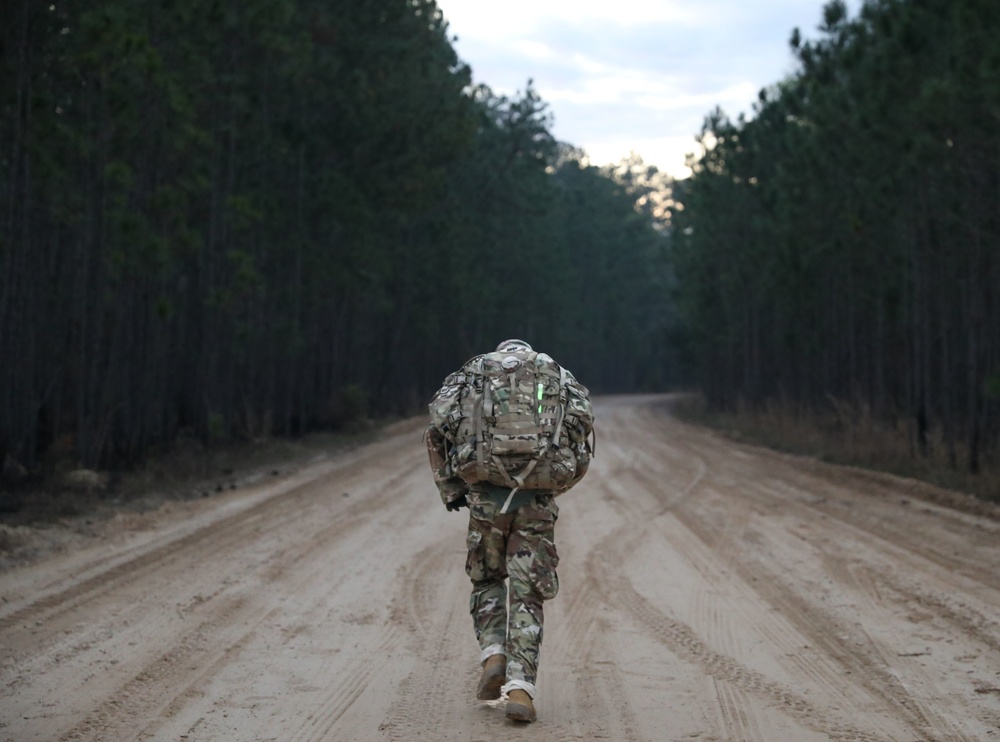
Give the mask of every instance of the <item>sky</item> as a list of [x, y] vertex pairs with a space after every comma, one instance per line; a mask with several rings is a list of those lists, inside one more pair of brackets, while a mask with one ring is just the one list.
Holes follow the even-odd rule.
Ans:
[[[798, 68], [788, 43], [793, 28], [799, 28], [806, 39], [818, 38], [824, 0], [504, 0], [436, 0], [445, 17], [459, 57], [472, 68], [473, 82], [487, 84], [495, 93], [511, 96], [525, 89], [530, 78], [553, 117], [552, 134], [559, 140], [584, 149], [593, 165], [616, 163], [634, 151], [646, 162], [678, 178], [688, 175], [684, 155], [697, 149], [695, 138], [707, 114], [718, 105], [734, 120], [741, 112], [749, 117], [760, 90], [783, 80]], [[861, 0], [847, 0], [851, 18], [857, 14]]]

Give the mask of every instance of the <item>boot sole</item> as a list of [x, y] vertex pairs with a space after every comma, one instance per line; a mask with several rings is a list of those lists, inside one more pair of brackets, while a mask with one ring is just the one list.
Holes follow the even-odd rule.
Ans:
[[508, 703], [506, 711], [506, 717], [514, 721], [525, 722], [534, 722], [536, 718], [535, 713], [529, 708], [520, 704], [514, 704]]

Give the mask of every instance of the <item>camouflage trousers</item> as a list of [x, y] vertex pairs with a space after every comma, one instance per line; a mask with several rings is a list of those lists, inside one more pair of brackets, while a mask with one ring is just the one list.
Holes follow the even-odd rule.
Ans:
[[470, 606], [476, 636], [482, 651], [481, 662], [493, 654], [503, 653], [507, 658], [507, 690], [518, 687], [534, 696], [543, 626], [543, 601], [555, 597], [558, 590], [557, 564], [559, 560], [554, 541], [554, 526], [559, 512], [552, 495], [541, 495], [514, 511], [501, 515], [498, 503], [473, 491], [469, 494], [470, 516], [466, 570], [473, 584]]

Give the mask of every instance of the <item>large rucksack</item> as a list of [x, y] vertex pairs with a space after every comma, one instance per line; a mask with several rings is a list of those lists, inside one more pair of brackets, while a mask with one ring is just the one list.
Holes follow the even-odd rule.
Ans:
[[458, 371], [447, 377], [429, 405], [431, 421], [447, 441], [447, 463], [453, 475], [470, 484], [486, 482], [516, 490], [525, 489], [563, 493], [580, 481], [586, 472], [594, 449], [590, 440], [593, 430], [593, 419], [588, 390], [547, 354], [518, 349], [493, 352], [473, 358]]

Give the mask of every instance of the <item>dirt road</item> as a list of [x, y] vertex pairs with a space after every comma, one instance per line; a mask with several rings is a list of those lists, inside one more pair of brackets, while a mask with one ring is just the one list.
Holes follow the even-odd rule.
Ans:
[[0, 739], [17, 742], [67, 740], [473, 741], [477, 740], [744, 741], [1000, 740], [1000, 522], [941, 507], [914, 495], [915, 484], [739, 446], [668, 416], [663, 397], [599, 399], [597, 459], [584, 484], [559, 500], [560, 595], [548, 604], [536, 724], [518, 727], [505, 720], [500, 706], [475, 701], [477, 648], [471, 631], [464, 561], [465, 515], [445, 512], [430, 481], [418, 420], [402, 425], [379, 442], [224, 495], [121, 521], [121, 532], [96, 545], [0, 575]]

